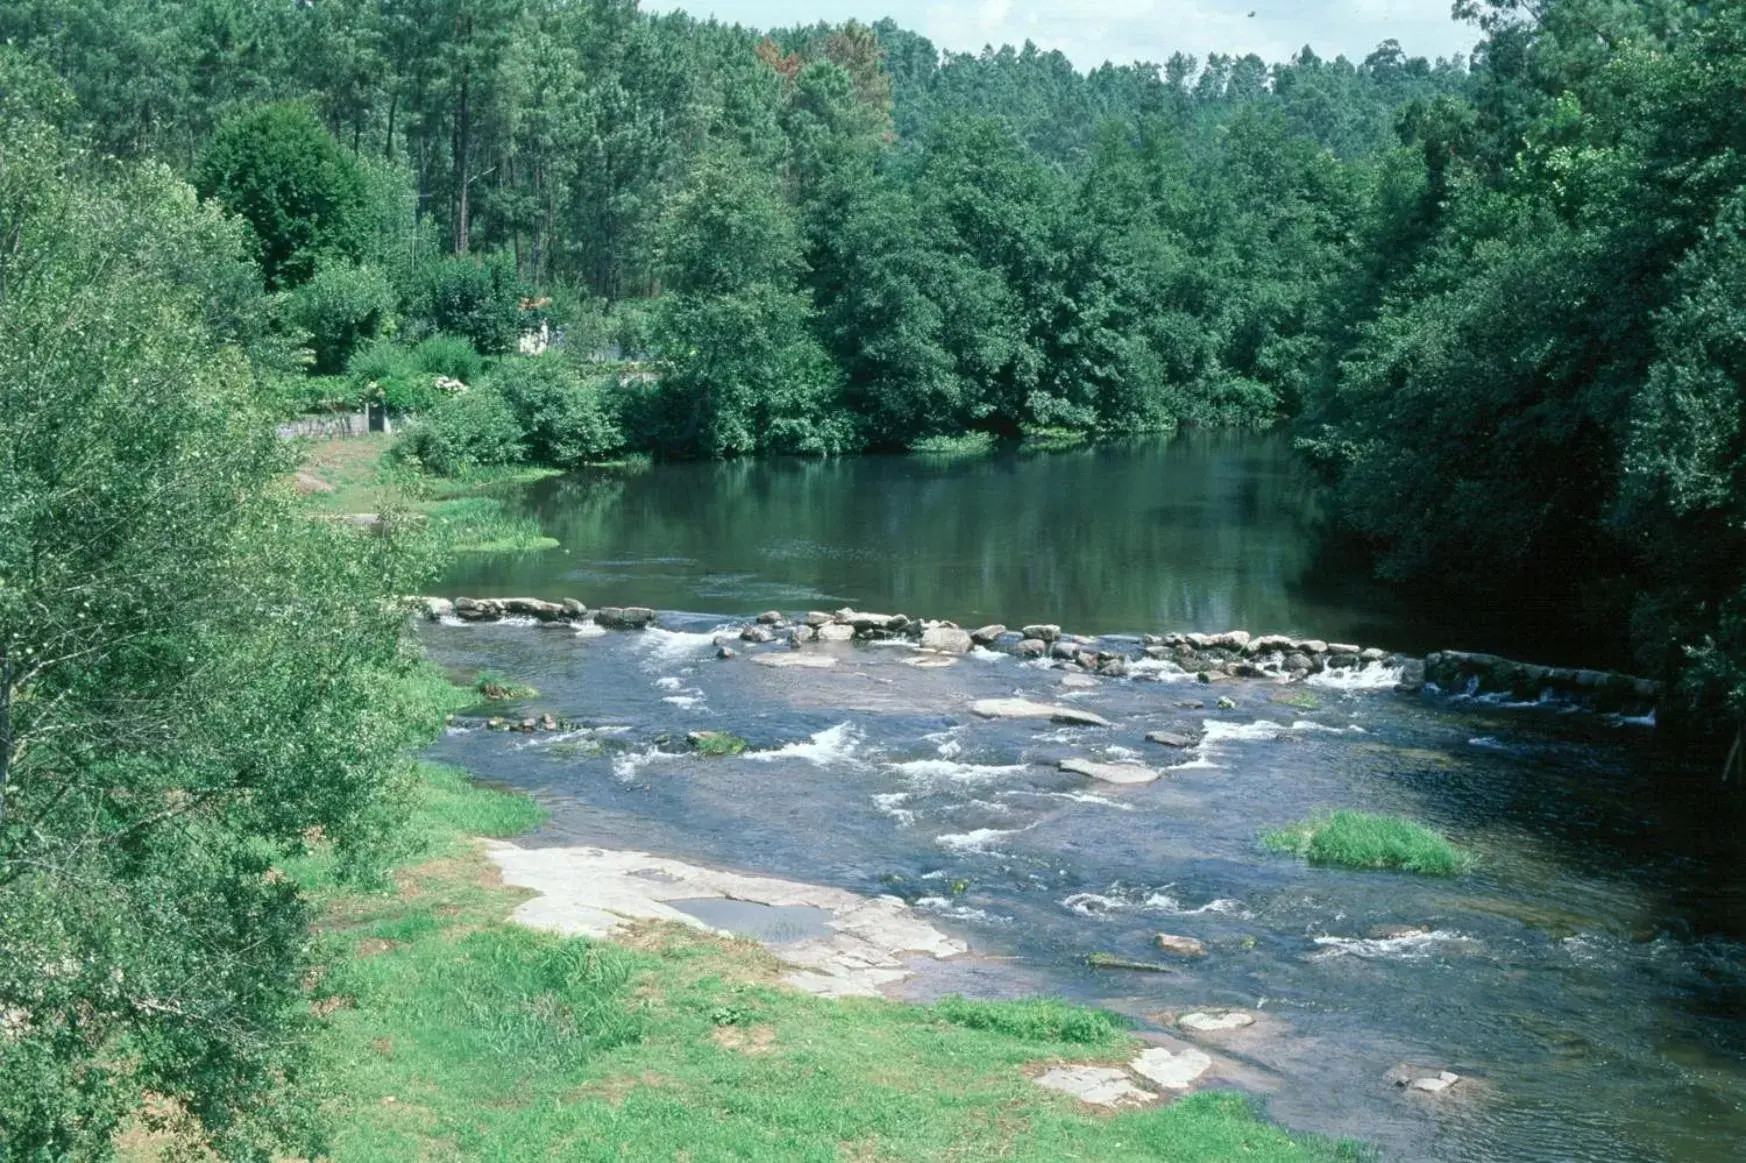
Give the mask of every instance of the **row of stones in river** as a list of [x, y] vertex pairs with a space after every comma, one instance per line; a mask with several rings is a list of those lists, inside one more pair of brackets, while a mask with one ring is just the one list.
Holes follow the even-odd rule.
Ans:
[[[1419, 659], [1374, 648], [1280, 635], [1253, 635], [1244, 631], [1143, 635], [1139, 649], [1110, 649], [1110, 641], [1064, 633], [1059, 625], [1035, 624], [1012, 630], [997, 624], [967, 630], [954, 623], [843, 609], [833, 613], [811, 612], [793, 620], [778, 611], [768, 611], [739, 630], [738, 640], [755, 644], [782, 641], [796, 648], [806, 643], [874, 639], [912, 639], [923, 649], [959, 655], [980, 647], [1031, 659], [1050, 659], [1058, 668], [1123, 678], [1134, 661], [1143, 658], [1167, 661], [1210, 682], [1222, 677], [1301, 680], [1326, 671], [1354, 670], [1378, 664], [1401, 670], [1400, 692], [1417, 693], [1428, 683], [1448, 692], [1503, 695], [1527, 702], [1553, 695], [1604, 711], [1639, 714], [1652, 710], [1661, 695], [1661, 683], [1610, 672], [1540, 666], [1477, 653], [1444, 650]], [[467, 622], [487, 622], [524, 616], [544, 623], [577, 625], [591, 622], [605, 629], [638, 630], [659, 624], [659, 613], [648, 607], [589, 608], [575, 599], [554, 602], [531, 598], [432, 598], [417, 599], [429, 619], [452, 617]]]

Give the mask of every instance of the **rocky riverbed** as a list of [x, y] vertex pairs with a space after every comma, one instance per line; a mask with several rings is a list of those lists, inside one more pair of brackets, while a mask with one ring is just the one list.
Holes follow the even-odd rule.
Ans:
[[[1663, 781], [1650, 811], [1639, 793], [1657, 754], [1638, 708], [1443, 679], [1446, 656], [1420, 660], [1340, 644], [1242, 634], [1079, 637], [1051, 626], [971, 627], [850, 610], [729, 620], [661, 611], [513, 600], [428, 602], [427, 648], [462, 679], [492, 669], [541, 692], [458, 717], [436, 754], [541, 797], [554, 811], [547, 829], [497, 851], [509, 879], [541, 892], [524, 919], [578, 932], [609, 932], [624, 917], [658, 916], [773, 939], [804, 975], [842, 956], [856, 910], [872, 908], [909, 935], [858, 949], [867, 985], [902, 996], [1060, 994], [1127, 1013], [1148, 1040], [1148, 1053], [1125, 1065], [1065, 1062], [1049, 1081], [1090, 1101], [1151, 1102], [1200, 1086], [1236, 1086], [1261, 1097], [1287, 1125], [1378, 1142], [1391, 1157], [1422, 1159], [1725, 1159], [1746, 1139], [1746, 1035], [1722, 999], [1746, 988], [1739, 934], [1725, 919], [1736, 888], [1693, 880], [1690, 841], [1711, 805]], [[1477, 871], [1451, 881], [1314, 869], [1261, 848], [1261, 830], [1341, 806], [1401, 814], [1441, 828], [1480, 856]], [[698, 747], [700, 736], [731, 737], [743, 748]]]

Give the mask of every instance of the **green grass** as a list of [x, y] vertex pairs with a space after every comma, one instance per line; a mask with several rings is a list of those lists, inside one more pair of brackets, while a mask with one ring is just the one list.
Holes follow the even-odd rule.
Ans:
[[1271, 850], [1298, 855], [1314, 865], [1361, 869], [1397, 869], [1417, 873], [1446, 876], [1466, 872], [1473, 864], [1472, 858], [1433, 830], [1401, 818], [1344, 809], [1263, 834], [1263, 844]]
[[694, 752], [700, 755], [711, 757], [724, 757], [744, 754], [749, 745], [747, 740], [727, 732], [694, 732], [689, 737], [689, 742]]
[[324, 966], [313, 991], [336, 1158], [353, 1163], [423, 1160], [973, 1160], [1248, 1160], [1266, 1163], [1369, 1158], [1364, 1149], [1291, 1135], [1267, 1122], [1239, 1094], [1203, 1093], [1172, 1104], [1112, 1117], [1036, 1087], [1029, 1076], [1055, 1062], [1123, 1063], [1139, 1046], [1118, 1016], [1057, 1001], [989, 1002], [953, 998], [934, 1006], [809, 997], [780, 986], [784, 967], [759, 945], [716, 938], [676, 926], [642, 925], [617, 943], [562, 938], [510, 925], [507, 915], [526, 894], [502, 887], [471, 836], [509, 836], [539, 823], [542, 810], [524, 798], [477, 786], [452, 769], [420, 765], [410, 835], [419, 851], [393, 872], [391, 891], [362, 892], [309, 876], [305, 882], [325, 905]]

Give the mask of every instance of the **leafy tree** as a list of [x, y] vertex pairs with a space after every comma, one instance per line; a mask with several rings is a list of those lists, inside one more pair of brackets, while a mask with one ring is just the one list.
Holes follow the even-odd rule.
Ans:
[[322, 257], [357, 258], [365, 244], [367, 182], [356, 160], [336, 143], [312, 110], [300, 104], [271, 105], [233, 118], [222, 126], [201, 155], [197, 183], [203, 196], [214, 199], [246, 221], [252, 230], [256, 258], [269, 288], [293, 287], [312, 277]]
[[392, 597], [414, 583], [417, 558], [398, 537], [366, 538], [305, 518], [282, 482], [292, 463], [237, 340], [207, 305], [248, 269], [245, 233], [158, 165], [127, 168], [100, 182], [83, 169], [83, 159], [14, 98], [35, 83], [0, 51], [0, 215], [11, 242], [0, 255], [0, 944], [0, 1156], [16, 1158], [108, 1158], [116, 1130], [149, 1096], [176, 1137], [234, 1159], [322, 1151], [305, 1046], [308, 906], [280, 866], [319, 842], [360, 863], [392, 834], [405, 786], [397, 754], [427, 720], [395, 693], [410, 664]]

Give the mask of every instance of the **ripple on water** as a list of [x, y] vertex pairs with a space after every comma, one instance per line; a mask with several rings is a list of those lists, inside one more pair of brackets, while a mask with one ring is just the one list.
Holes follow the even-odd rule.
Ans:
[[936, 837], [936, 844], [955, 851], [984, 853], [988, 851], [990, 845], [1004, 838], [1028, 831], [1034, 824], [1024, 828], [1012, 829], [998, 829], [988, 828], [978, 829], [963, 833], [945, 834]]
[[846, 722], [813, 734], [807, 741], [790, 743], [774, 750], [749, 752], [742, 757], [754, 761], [771, 761], [789, 759], [803, 760], [821, 766], [837, 763], [854, 764], [859, 762], [857, 754], [865, 738], [852, 723]]

